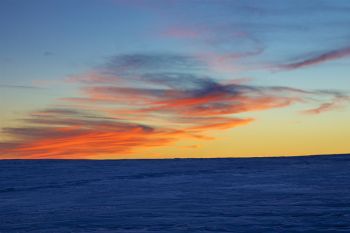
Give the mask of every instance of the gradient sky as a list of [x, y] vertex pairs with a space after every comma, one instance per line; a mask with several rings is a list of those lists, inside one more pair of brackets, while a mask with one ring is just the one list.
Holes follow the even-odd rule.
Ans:
[[86, 158], [93, 159], [144, 158], [273, 156], [342, 153], [350, 153], [350, 1], [344, 0], [315, 1], [309, 0], [272, 1], [186, 0], [1, 0], [0, 5], [0, 108], [0, 158]]

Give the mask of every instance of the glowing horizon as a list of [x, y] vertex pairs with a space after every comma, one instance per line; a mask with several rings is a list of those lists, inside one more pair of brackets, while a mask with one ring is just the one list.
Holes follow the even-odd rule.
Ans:
[[23, 159], [41, 158], [96, 159], [154, 158], [257, 157], [350, 153], [350, 114], [349, 103], [350, 45], [349, 41], [350, 3], [346, 1], [211, 1], [137, 0], [41, 1], [33, 2], [4, 1], [0, 3], [1, 21], [4, 37], [0, 44], [0, 104], [2, 111], [0, 118], [0, 159], [18, 158]]

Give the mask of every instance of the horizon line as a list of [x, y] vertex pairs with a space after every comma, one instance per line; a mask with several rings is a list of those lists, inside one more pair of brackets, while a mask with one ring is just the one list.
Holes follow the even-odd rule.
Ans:
[[343, 156], [350, 155], [350, 151], [349, 153], [329, 154], [317, 154], [295, 155], [287, 155], [265, 156], [247, 156], [241, 157], [237, 156], [227, 157], [174, 157], [152, 158], [113, 158], [109, 159], [103, 158], [105, 159], [91, 158], [93, 159], [85, 158], [78, 159], [74, 158], [32, 158], [28, 159], [22, 158], [0, 158], [0, 161], [4, 161], [25, 160], [56, 160], [83, 161], [103, 161], [136, 160], [176, 160], [197, 159], [256, 159], [287, 158], [312, 157], [316, 157], [323, 156], [321, 157], [332, 156]]

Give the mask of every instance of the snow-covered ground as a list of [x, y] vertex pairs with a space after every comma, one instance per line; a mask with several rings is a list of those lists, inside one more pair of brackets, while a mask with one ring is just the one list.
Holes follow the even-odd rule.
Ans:
[[49, 233], [128, 232], [132, 233], [147, 232], [184, 232], [188, 233], [207, 232], [350, 232], [350, 155], [334, 156], [279, 158], [241, 159], [128, 160], [112, 161], [82, 161], [52, 160], [32, 161], [18, 160], [0, 161], [0, 233], [44, 232]]

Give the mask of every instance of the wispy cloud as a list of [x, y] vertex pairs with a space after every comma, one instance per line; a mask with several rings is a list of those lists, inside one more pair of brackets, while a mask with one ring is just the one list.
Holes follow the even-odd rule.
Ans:
[[283, 69], [290, 70], [302, 68], [311, 66], [330, 61], [343, 58], [348, 57], [350, 56], [350, 47], [346, 47], [344, 48], [343, 48], [332, 50], [313, 56], [295, 61], [289, 63], [278, 65], [278, 68]]
[[350, 96], [347, 95], [343, 93], [335, 91], [329, 91], [323, 92], [321, 91], [322, 94], [325, 94], [331, 96], [331, 99], [325, 102], [323, 102], [316, 107], [314, 108], [308, 109], [302, 112], [302, 113], [314, 115], [315, 114], [319, 114], [325, 112], [333, 111], [334, 110], [343, 108], [350, 103]]
[[[168, 145], [180, 139], [189, 138], [201, 140], [208, 139], [207, 132], [214, 130], [223, 130], [245, 125], [255, 120], [251, 117], [241, 118], [239, 114], [285, 107], [319, 97], [338, 100], [347, 96], [339, 92], [323, 91], [308, 91], [289, 87], [273, 86], [266, 87], [253, 85], [233, 80], [220, 81], [216, 78], [206, 74], [207, 65], [195, 57], [169, 54], [131, 54], [111, 57], [105, 64], [91, 71], [75, 76], [70, 77], [67, 81], [80, 85], [81, 96], [77, 97], [69, 97], [61, 99], [61, 107], [54, 107], [33, 112], [22, 120], [23, 126], [2, 128], [2, 133], [13, 139], [0, 144], [1, 157], [32, 158], [107, 158], [131, 154], [152, 147], [158, 147]], [[317, 113], [333, 109], [334, 105], [327, 102], [321, 102], [319, 107], [308, 111]]]
[[44, 89], [44, 88], [36, 86], [24, 85], [12, 85], [0, 84], [0, 88], [9, 89], [36, 89], [36, 90], [40, 89]]
[[260, 56], [264, 52], [265, 48], [262, 42], [251, 33], [245, 30], [243, 26], [231, 23], [222, 23], [217, 25], [212, 25], [208, 24], [204, 25], [177, 25], [167, 28], [159, 34], [162, 36], [168, 38], [183, 40], [195, 47], [199, 46], [206, 49], [200, 51], [196, 55], [198, 59], [206, 63], [209, 69], [219, 72], [236, 72], [241, 69], [238, 65], [240, 61], [250, 57]]

